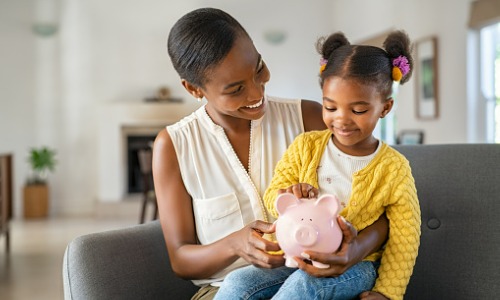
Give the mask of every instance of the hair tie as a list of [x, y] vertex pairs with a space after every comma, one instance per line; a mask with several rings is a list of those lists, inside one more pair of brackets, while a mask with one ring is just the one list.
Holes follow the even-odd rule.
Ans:
[[392, 77], [394, 81], [398, 82], [405, 76], [409, 73], [410, 69], [410, 65], [409, 65], [407, 57], [400, 55], [392, 61], [393, 68], [392, 71]]
[[324, 71], [328, 62], [328, 60], [322, 57], [321, 59], [320, 57], [320, 74]]

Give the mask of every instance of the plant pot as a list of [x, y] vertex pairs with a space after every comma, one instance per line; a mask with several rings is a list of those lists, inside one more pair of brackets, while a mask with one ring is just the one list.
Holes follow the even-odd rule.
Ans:
[[24, 218], [42, 218], [48, 216], [48, 202], [49, 190], [47, 184], [36, 184], [25, 186], [23, 191], [24, 197]]

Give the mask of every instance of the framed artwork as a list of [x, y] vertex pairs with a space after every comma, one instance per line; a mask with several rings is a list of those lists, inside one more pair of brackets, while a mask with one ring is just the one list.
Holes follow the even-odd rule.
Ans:
[[416, 46], [415, 72], [416, 78], [416, 106], [417, 118], [422, 119], [436, 119], [438, 116], [439, 101], [438, 92], [438, 67], [437, 44], [437, 37], [431, 37], [417, 41]]

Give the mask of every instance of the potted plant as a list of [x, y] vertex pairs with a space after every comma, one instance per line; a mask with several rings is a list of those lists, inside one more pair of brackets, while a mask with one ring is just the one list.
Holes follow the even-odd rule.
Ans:
[[46, 147], [39, 148], [31, 148], [29, 154], [28, 161], [31, 167], [30, 173], [24, 188], [24, 218], [33, 218], [46, 217], [48, 213], [49, 192], [47, 180], [49, 171], [54, 171], [56, 164], [55, 155], [57, 155], [55, 151]]

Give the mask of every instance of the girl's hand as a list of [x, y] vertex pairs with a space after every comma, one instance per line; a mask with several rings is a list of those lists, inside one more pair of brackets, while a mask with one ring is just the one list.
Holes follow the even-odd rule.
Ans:
[[285, 260], [282, 254], [271, 254], [268, 252], [273, 252], [281, 250], [277, 242], [275, 242], [268, 240], [263, 237], [264, 234], [270, 234], [275, 232], [275, 224], [258, 220], [249, 224], [242, 229], [232, 234], [231, 234], [233, 242], [233, 248], [237, 256], [241, 257], [250, 263], [258, 267], [265, 268], [276, 268], [284, 265]]
[[360, 300], [389, 300], [388, 298], [381, 294], [376, 292], [371, 291], [367, 291], [360, 294]]
[[299, 265], [300, 269], [315, 277], [335, 277], [339, 276], [352, 266], [361, 261], [365, 257], [358, 251], [357, 236], [357, 232], [353, 226], [342, 217], [340, 215], [337, 219], [343, 234], [343, 240], [337, 252], [329, 254], [327, 253], [320, 253], [306, 250], [302, 257], [304, 258], [320, 262], [330, 266], [327, 268], [319, 268], [307, 263], [300, 258], [295, 258]]
[[285, 189], [280, 189], [278, 190], [278, 194], [286, 193], [290, 193], [294, 194], [297, 198], [317, 198], [319, 193], [318, 189], [306, 183], [300, 183], [293, 185]]

